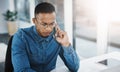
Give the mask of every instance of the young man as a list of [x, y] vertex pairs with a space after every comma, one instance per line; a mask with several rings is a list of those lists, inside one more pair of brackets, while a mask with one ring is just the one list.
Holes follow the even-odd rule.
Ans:
[[[49, 72], [54, 69], [55, 69], [56, 65], [56, 62], [58, 55], [61, 57], [65, 64], [71, 72], [77, 72], [77, 71], [79, 67], [79, 60], [76, 53], [73, 48], [70, 44], [67, 34], [67, 33], [61, 30], [60, 29], [57, 25], [56, 20], [55, 8], [54, 7], [52, 4], [45, 2], [38, 4], [35, 8], [35, 18], [33, 18], [33, 20], [34, 24], [36, 25], [29, 28], [19, 29], [14, 35], [12, 43], [12, 63], [14, 68], [14, 72]], [[56, 32], [53, 31], [55, 27], [56, 31]]]

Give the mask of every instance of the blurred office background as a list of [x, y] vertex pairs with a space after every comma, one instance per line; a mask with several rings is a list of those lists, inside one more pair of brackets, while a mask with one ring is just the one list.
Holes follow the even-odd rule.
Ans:
[[[120, 5], [120, 1], [118, 0], [0, 0], [0, 59], [4, 66], [5, 51], [6, 53], [7, 44], [10, 37], [9, 33], [8, 32], [7, 22], [4, 18], [3, 13], [4, 13], [8, 10], [15, 11], [17, 11], [17, 17], [18, 17], [16, 22], [18, 30], [20, 28], [24, 28], [32, 26], [33, 24], [31, 19], [34, 17], [34, 8], [38, 3], [46, 1], [52, 3], [53, 3], [56, 8], [57, 21], [61, 28], [67, 32], [70, 38], [70, 40], [76, 51], [81, 60], [87, 59], [89, 58], [114, 51], [120, 51], [120, 27]], [[60, 63], [59, 66], [61, 66]]]

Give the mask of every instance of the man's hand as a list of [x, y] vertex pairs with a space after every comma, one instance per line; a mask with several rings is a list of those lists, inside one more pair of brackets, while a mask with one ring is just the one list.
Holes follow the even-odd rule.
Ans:
[[65, 32], [58, 27], [58, 25], [55, 26], [56, 31], [55, 36], [56, 40], [63, 46], [68, 47], [70, 44], [69, 39], [66, 32]]

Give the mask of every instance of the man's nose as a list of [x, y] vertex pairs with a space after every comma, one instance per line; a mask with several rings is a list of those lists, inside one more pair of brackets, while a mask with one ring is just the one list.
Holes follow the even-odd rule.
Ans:
[[46, 30], [50, 31], [52, 29], [50, 28], [52, 27], [48, 26], [47, 25]]

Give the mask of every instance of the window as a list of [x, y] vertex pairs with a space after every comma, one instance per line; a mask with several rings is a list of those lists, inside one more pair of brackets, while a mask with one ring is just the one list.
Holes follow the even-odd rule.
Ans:
[[15, 4], [15, 9], [18, 13], [18, 20], [25, 21], [26, 22], [30, 22], [30, 7], [29, 0], [14, 0]]
[[73, 14], [74, 18], [74, 22], [75, 30], [74, 28], [75, 32], [74, 30], [75, 34], [76, 44], [75, 48], [76, 46], [76, 52], [77, 50], [78, 54], [85, 58], [87, 58], [92, 57], [97, 55], [97, 45], [96, 41], [97, 35], [97, 25], [96, 10], [96, 4], [97, 4], [95, 0], [75, 0], [74, 3], [74, 8], [73, 12], [74, 10], [74, 16]]

